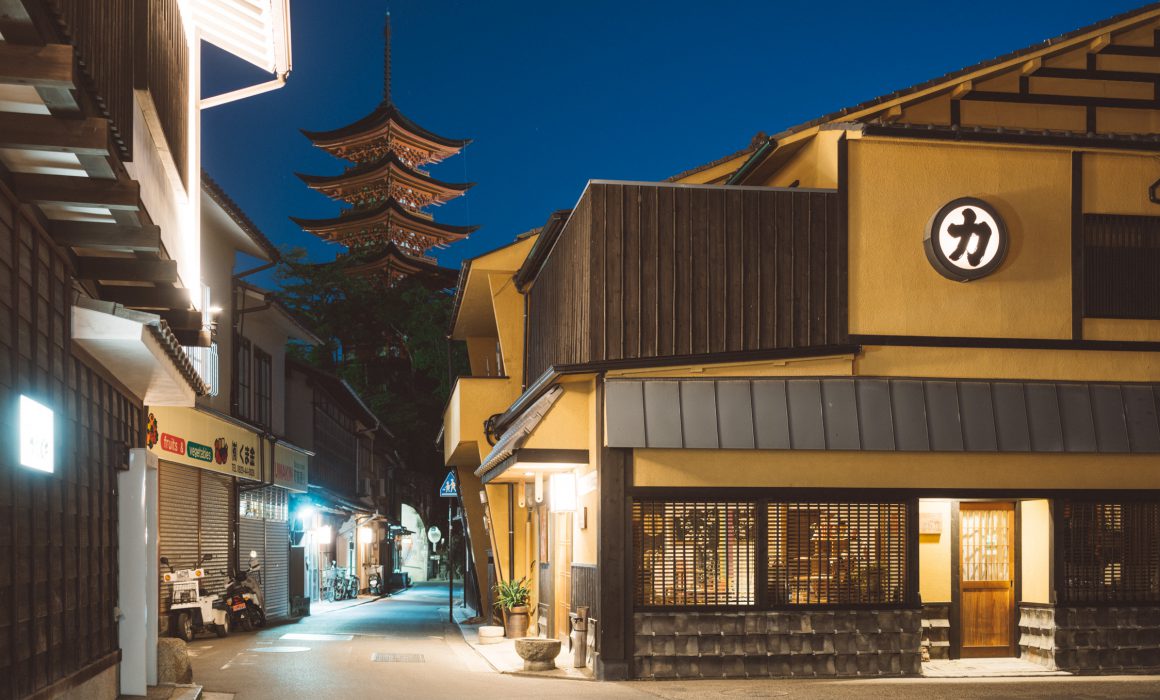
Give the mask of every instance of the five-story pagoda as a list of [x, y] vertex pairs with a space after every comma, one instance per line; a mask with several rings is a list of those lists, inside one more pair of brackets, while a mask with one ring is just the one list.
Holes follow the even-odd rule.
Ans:
[[302, 131], [316, 146], [352, 163], [343, 173], [333, 176], [298, 175], [310, 188], [351, 205], [337, 217], [317, 220], [291, 218], [299, 227], [325, 240], [341, 244], [350, 250], [349, 273], [374, 276], [394, 285], [401, 278], [413, 276], [432, 286], [454, 286], [455, 272], [438, 266], [427, 254], [429, 250], [462, 239], [475, 230], [476, 226], [455, 226], [437, 222], [426, 210], [464, 194], [474, 183], [447, 183], [434, 178], [421, 168], [455, 155], [471, 141], [467, 139], [450, 139], [428, 131], [402, 114], [391, 99], [391, 31], [388, 13], [385, 28], [383, 101], [370, 114], [348, 126], [330, 131]]

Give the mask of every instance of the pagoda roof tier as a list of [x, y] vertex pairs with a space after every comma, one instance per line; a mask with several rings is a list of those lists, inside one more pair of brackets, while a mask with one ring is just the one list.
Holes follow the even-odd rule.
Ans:
[[420, 257], [406, 253], [394, 243], [389, 243], [372, 259], [365, 260], [350, 266], [345, 270], [350, 274], [364, 276], [380, 276], [392, 285], [405, 278], [411, 277], [418, 279], [427, 286], [433, 289], [444, 289], [452, 287], [457, 283], [458, 271], [440, 266], [432, 259], [425, 256]]
[[326, 219], [305, 219], [291, 218], [297, 225], [325, 240], [353, 247], [371, 244], [392, 242], [408, 253], [421, 254], [433, 247], [464, 238], [476, 230], [479, 226], [457, 226], [439, 223], [428, 217], [409, 210], [392, 198], [377, 207], [351, 211], [337, 217]]
[[343, 200], [351, 204], [363, 205], [392, 197], [413, 208], [422, 208], [431, 204], [440, 204], [462, 195], [476, 183], [449, 183], [438, 180], [425, 173], [412, 168], [395, 154], [391, 153], [382, 158], [355, 166], [341, 174], [332, 176], [316, 176], [297, 173], [298, 177], [309, 187], [330, 197]]
[[398, 153], [405, 160], [415, 165], [439, 161], [456, 154], [470, 143], [471, 139], [452, 139], [440, 136], [420, 126], [402, 114], [389, 99], [385, 99], [375, 110], [365, 117], [345, 127], [328, 131], [316, 131], [302, 130], [303, 134], [319, 147], [338, 157], [360, 163], [378, 159], [389, 152]]

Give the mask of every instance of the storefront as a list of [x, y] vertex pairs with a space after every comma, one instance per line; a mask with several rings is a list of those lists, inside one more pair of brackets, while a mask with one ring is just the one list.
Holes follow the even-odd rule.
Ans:
[[[205, 556], [213, 557], [204, 567], [206, 575], [201, 584], [203, 592], [223, 592], [228, 582], [235, 551], [233, 533], [238, 522], [235, 484], [260, 484], [265, 451], [270, 449], [252, 428], [206, 409], [150, 407], [146, 429], [148, 449], [158, 460], [158, 551], [176, 569], [196, 568]], [[171, 596], [168, 585], [160, 581], [160, 625], [163, 633], [168, 629], [166, 614]]]
[[273, 446], [272, 483], [261, 486], [247, 484], [239, 487], [238, 556], [237, 566], [240, 571], [249, 571], [256, 565], [261, 565], [257, 578], [267, 619], [279, 619], [290, 615], [290, 500], [293, 493], [306, 493], [311, 453], [279, 440]]

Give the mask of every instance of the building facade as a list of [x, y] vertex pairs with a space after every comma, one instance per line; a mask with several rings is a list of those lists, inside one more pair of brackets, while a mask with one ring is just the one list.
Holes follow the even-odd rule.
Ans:
[[592, 620], [595, 672], [602, 678], [919, 674], [923, 657], [1021, 656], [1049, 667], [1088, 673], [1153, 670], [1160, 666], [1160, 479], [1160, 384], [1160, 259], [1154, 95], [1160, 10], [1153, 5], [758, 140], [748, 149], [663, 183], [591, 181], [570, 213], [554, 216], [538, 233], [469, 263], [462, 277], [452, 336], [467, 342], [474, 376], [460, 379], [445, 418], [445, 459], [485, 501], [477, 512], [465, 498], [478, 562], [480, 581], [533, 575], [542, 631], [562, 636], [567, 613], [585, 605]]
[[[192, 358], [212, 342], [203, 299], [200, 211], [200, 47], [202, 38], [278, 74], [281, 81], [289, 70], [287, 17], [277, 12], [223, 35], [219, 22], [237, 17], [227, 3], [160, 0], [96, 2], [52, 1], [7, 3], [0, 52], [5, 78], [0, 81], [2, 242], [4, 340], [0, 420], [18, 437], [0, 459], [0, 516], [8, 524], [0, 540], [0, 696], [29, 697], [141, 695], [156, 678], [157, 591], [156, 510], [157, 467], [147, 448], [147, 407], [189, 407], [210, 389]], [[218, 96], [217, 105], [242, 96]]]

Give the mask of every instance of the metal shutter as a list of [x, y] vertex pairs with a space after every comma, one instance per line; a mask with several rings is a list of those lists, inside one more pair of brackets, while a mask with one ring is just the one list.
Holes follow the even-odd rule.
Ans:
[[212, 554], [212, 560], [205, 566], [206, 576], [202, 582], [202, 593], [217, 593], [224, 590], [228, 582], [228, 574], [220, 573], [229, 570], [231, 533], [230, 524], [233, 485], [231, 477], [199, 469], [201, 479], [200, 510], [200, 555]]
[[[174, 569], [194, 568], [198, 562], [199, 498], [199, 469], [163, 462], [159, 466], [159, 555], [167, 558]], [[159, 579], [160, 592], [159, 601], [163, 629], [167, 628], [167, 621], [163, 618], [169, 608], [171, 597], [171, 587]], [[166, 567], [161, 566], [161, 574], [167, 571]]]
[[245, 571], [249, 570], [250, 560], [249, 554], [252, 550], [257, 552], [258, 558], [263, 565], [259, 580], [263, 583], [259, 588], [259, 593], [264, 605], [266, 604], [265, 583], [265, 530], [263, 521], [246, 517], [241, 517], [238, 522], [238, 571]]
[[285, 617], [289, 615], [289, 531], [287, 522], [278, 520], [267, 520], [265, 524], [265, 557], [262, 563], [262, 576], [265, 594], [263, 598], [267, 616], [271, 618]]

